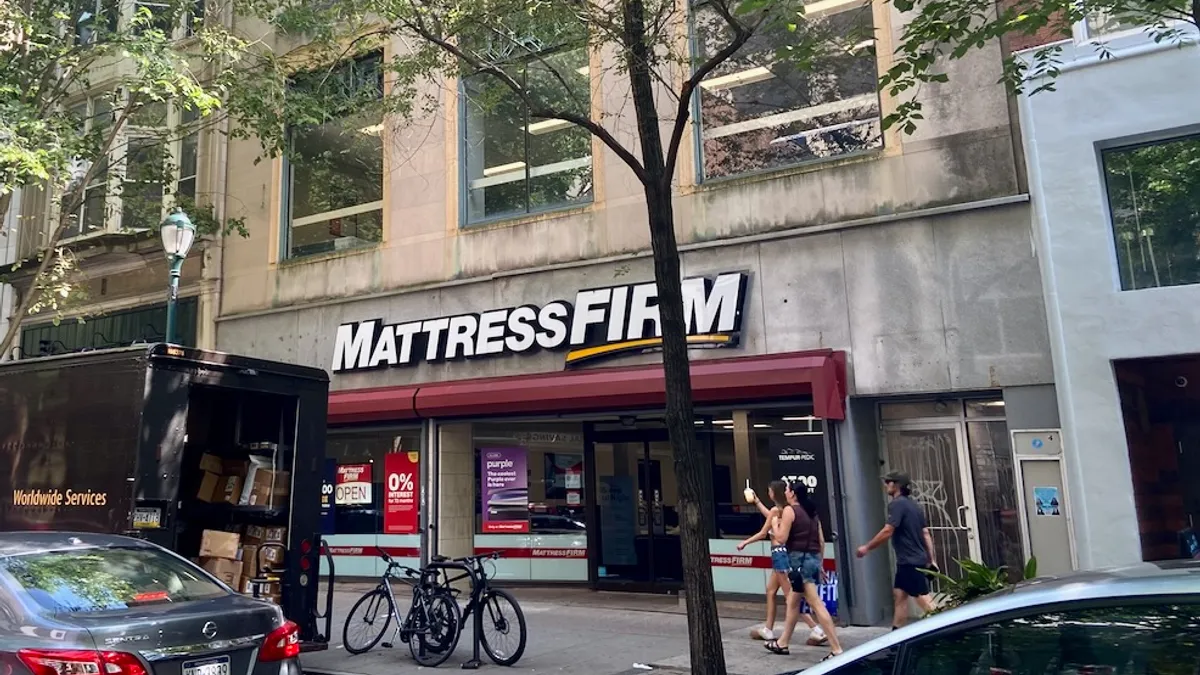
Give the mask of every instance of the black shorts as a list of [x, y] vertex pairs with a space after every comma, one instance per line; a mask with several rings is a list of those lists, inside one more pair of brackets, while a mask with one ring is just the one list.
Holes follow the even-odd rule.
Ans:
[[918, 567], [911, 565], [898, 565], [895, 577], [894, 588], [900, 590], [910, 596], [917, 597], [928, 595], [930, 591], [929, 577]]

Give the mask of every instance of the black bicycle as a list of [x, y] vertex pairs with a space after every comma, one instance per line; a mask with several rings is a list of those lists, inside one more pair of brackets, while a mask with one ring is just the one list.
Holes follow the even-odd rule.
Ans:
[[[343, 645], [347, 652], [355, 655], [367, 652], [380, 643], [387, 631], [393, 616], [400, 617], [392, 583], [393, 579], [408, 585], [412, 588], [412, 602], [405, 618], [396, 628], [400, 641], [407, 643], [414, 659], [422, 665], [433, 667], [441, 664], [453, 654], [461, 634], [463, 616], [454, 595], [438, 582], [438, 572], [433, 570], [418, 570], [398, 564], [385, 551], [379, 550], [380, 557], [389, 564], [377, 587], [361, 597], [351, 609], [343, 629]], [[405, 580], [395, 575], [397, 571], [405, 573]]]
[[[526, 647], [527, 629], [525, 617], [516, 599], [508, 592], [491, 586], [490, 580], [484, 562], [498, 560], [501, 554], [496, 552], [452, 559], [435, 555], [426, 570], [442, 574], [439, 587], [454, 597], [461, 592], [451, 584], [464, 580], [471, 580], [470, 598], [463, 612], [460, 630], [465, 626], [467, 618], [474, 616], [477, 642], [496, 665], [512, 666], [520, 660]], [[478, 648], [474, 657], [464, 668], [478, 667]], [[450, 576], [454, 571], [463, 571], [460, 576]]]

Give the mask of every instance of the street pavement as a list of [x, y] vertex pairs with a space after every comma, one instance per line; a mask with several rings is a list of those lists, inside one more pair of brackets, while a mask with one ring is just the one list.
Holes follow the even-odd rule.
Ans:
[[[484, 660], [483, 669], [511, 673], [549, 673], [577, 675], [668, 675], [690, 671], [685, 607], [676, 597], [594, 592], [580, 589], [520, 589], [512, 589], [526, 615], [528, 630], [527, 648], [519, 663], [507, 670]], [[369, 586], [347, 586], [335, 593], [334, 628], [330, 651], [304, 655], [301, 660], [305, 671], [314, 675], [404, 675], [431, 670], [414, 663], [406, 645], [398, 644], [392, 650], [379, 646], [364, 655], [351, 656], [341, 648], [343, 619], [355, 601]], [[793, 646], [791, 656], [783, 657], [766, 652], [761, 642], [749, 639], [749, 629], [758, 622], [760, 609], [753, 604], [719, 603], [729, 675], [771, 675], [798, 670], [816, 662], [828, 652], [821, 648]], [[471, 632], [468, 626], [454, 655], [439, 668], [444, 671], [455, 671], [471, 657]], [[846, 628], [841, 631], [846, 648], [882, 633], [879, 629]], [[408, 601], [402, 597], [397, 600], [404, 609]]]

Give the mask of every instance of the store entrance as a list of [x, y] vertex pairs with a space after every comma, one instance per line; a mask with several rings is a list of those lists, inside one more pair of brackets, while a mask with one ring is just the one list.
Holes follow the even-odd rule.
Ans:
[[589, 522], [599, 524], [598, 528], [591, 529], [590, 544], [594, 585], [599, 589], [662, 592], [676, 592], [682, 588], [682, 560], [679, 534], [678, 497], [674, 471], [674, 453], [665, 429], [598, 431], [589, 435], [587, 454], [595, 464], [590, 472], [595, 497]]

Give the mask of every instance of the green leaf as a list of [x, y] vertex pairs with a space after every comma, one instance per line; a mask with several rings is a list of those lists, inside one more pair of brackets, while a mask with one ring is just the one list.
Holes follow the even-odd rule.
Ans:
[[1033, 579], [1037, 577], [1038, 565], [1036, 556], [1029, 558], [1026, 564], [1023, 573], [1023, 578], [1027, 580]]

